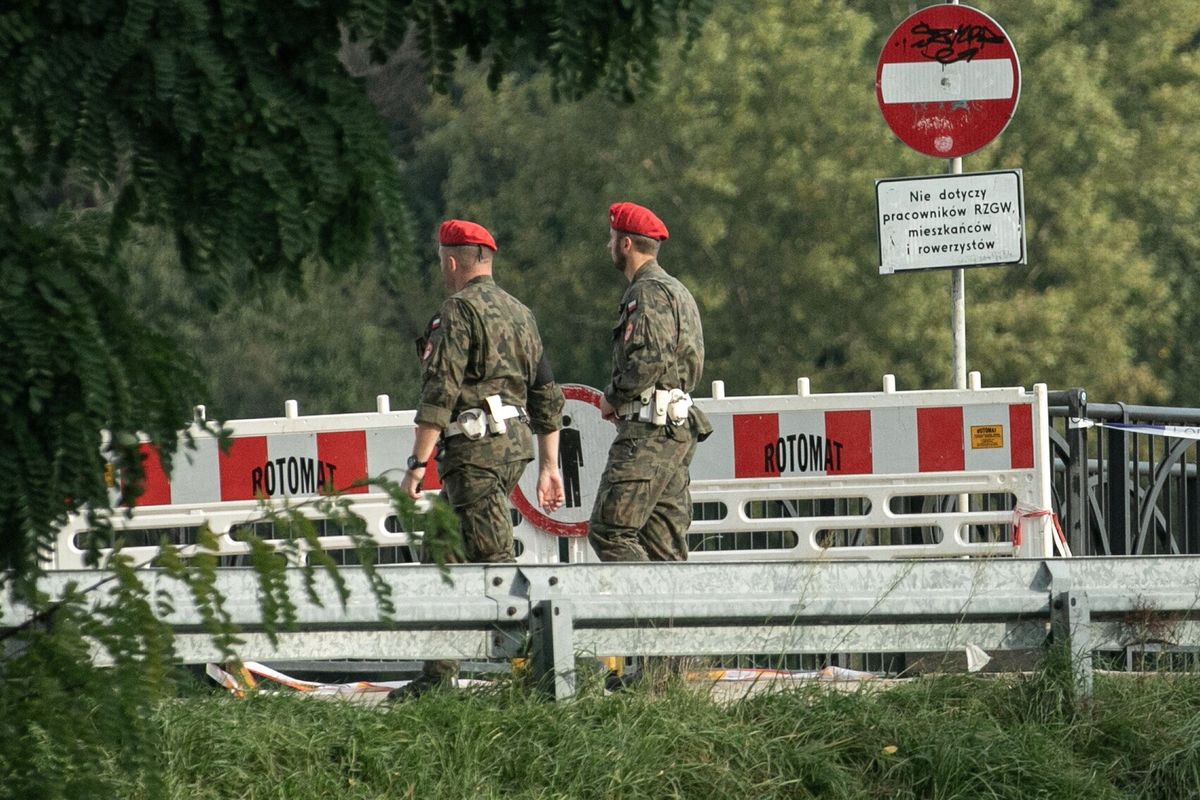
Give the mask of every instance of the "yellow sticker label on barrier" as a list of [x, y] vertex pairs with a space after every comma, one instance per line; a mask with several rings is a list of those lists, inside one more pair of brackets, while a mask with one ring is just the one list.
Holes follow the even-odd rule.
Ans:
[[1003, 425], [980, 425], [970, 427], [971, 449], [996, 449], [1004, 447]]

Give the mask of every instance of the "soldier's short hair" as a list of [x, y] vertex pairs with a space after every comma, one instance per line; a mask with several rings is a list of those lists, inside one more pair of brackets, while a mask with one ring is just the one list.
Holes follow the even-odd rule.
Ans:
[[619, 235], [630, 237], [634, 250], [642, 254], [657, 256], [661, 243], [659, 240], [646, 236], [626, 231], [618, 231]]
[[491, 263], [494, 252], [489, 248], [479, 245], [470, 245], [444, 245], [440, 248], [446, 255], [454, 257], [463, 268], [471, 268], [482, 263]]

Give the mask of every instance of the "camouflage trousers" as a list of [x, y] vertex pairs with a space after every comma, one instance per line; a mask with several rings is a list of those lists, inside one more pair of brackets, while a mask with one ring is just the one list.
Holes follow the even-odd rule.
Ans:
[[458, 519], [463, 540], [466, 563], [502, 563], [515, 561], [512, 520], [509, 497], [527, 466], [528, 461], [514, 461], [486, 467], [466, 463], [442, 475], [443, 488], [442, 497], [452, 508]]
[[635, 421], [622, 421], [610, 450], [589, 523], [589, 540], [601, 561], [685, 561], [688, 554], [686, 535], [692, 519], [689, 470], [697, 444], [696, 434], [687, 426], [669, 429]]
[[[511, 512], [508, 498], [526, 468], [528, 461], [515, 461], [488, 467], [464, 464], [441, 476], [443, 485], [442, 497], [453, 509], [459, 522], [464, 547], [465, 563], [505, 563], [516, 562]], [[458, 662], [449, 660], [425, 661], [422, 672], [426, 680], [446, 681], [454, 677], [458, 670]], [[452, 563], [457, 563], [457, 559], [451, 556]]]

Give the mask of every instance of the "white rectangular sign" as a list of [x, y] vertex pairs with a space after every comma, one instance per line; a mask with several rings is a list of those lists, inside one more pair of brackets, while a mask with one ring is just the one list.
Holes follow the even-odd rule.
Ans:
[[1022, 174], [1020, 170], [876, 180], [877, 222], [880, 265], [880, 274], [942, 268], [1026, 264], [1026, 256]]

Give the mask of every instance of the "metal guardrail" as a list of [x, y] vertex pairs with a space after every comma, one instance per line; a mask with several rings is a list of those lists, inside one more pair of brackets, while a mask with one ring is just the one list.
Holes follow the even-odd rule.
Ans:
[[[1039, 649], [1049, 635], [1070, 649], [1080, 688], [1090, 692], [1093, 651], [1152, 643], [1174, 645], [1200, 643], [1200, 557], [1164, 558], [989, 559], [638, 564], [462, 565], [451, 567], [452, 585], [443, 581], [436, 566], [409, 565], [380, 568], [398, 612], [385, 622], [361, 568], [345, 567], [340, 572], [352, 594], [344, 609], [325, 576], [316, 585], [323, 606], [301, 602], [295, 629], [281, 634], [275, 646], [262, 631], [257, 576], [246, 569], [219, 570], [216, 587], [226, 598], [231, 621], [244, 630], [240, 656], [255, 660], [447, 658], [474, 660], [529, 656], [536, 676], [553, 697], [564, 700], [575, 694], [577, 655], [707, 655], [822, 652], [948, 652], [974, 645], [988, 652]], [[173, 609], [164, 618], [177, 632], [177, 651], [184, 663], [204, 663], [222, 655], [202, 628], [202, 618], [181, 587], [156, 571], [146, 571], [143, 579], [152, 593], [163, 589], [176, 597]], [[104, 575], [93, 571], [66, 571], [48, 575], [43, 589], [57, 597], [71, 581], [89, 585]], [[6, 598], [0, 601], [0, 625], [14, 627], [30, 614]], [[299, 570], [289, 573], [294, 598], [304, 598]]]
[[[1103, 427], [1104, 422], [1189, 426], [1200, 426], [1200, 409], [1089, 402], [1083, 389], [1048, 392], [1054, 504], [1073, 552], [1077, 555], [1161, 555], [1200, 554], [1200, 488], [1197, 466], [1200, 461], [1200, 442], [1192, 438], [1156, 436]], [[1081, 425], [1076, 421], [1100, 422], [1100, 427]]]

